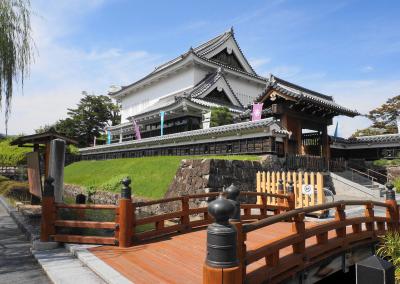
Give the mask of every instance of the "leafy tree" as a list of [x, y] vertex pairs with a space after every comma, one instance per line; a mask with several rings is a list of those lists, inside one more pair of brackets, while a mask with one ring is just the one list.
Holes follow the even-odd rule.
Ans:
[[119, 107], [107, 96], [99, 95], [101, 96], [89, 95], [85, 92], [83, 92], [84, 97], [81, 99], [76, 108], [72, 109], [68, 109], [68, 118], [60, 120], [53, 125], [46, 125], [36, 130], [37, 133], [43, 132], [49, 130], [52, 126], [59, 133], [77, 140], [80, 146], [86, 147], [93, 143], [94, 137], [102, 137], [104, 134], [104, 127], [118, 124], [120, 121]]
[[29, 0], [1, 0], [0, 3], [0, 107], [3, 99], [5, 99], [5, 126], [7, 135], [7, 126], [11, 108], [10, 108], [13, 91], [13, 85], [20, 80], [22, 88], [24, 80], [28, 73], [29, 67], [33, 60], [33, 41], [31, 37], [31, 30], [30, 15], [31, 13]]
[[234, 123], [233, 122], [233, 117], [231, 113], [227, 107], [216, 107], [211, 109], [211, 122], [210, 120], [211, 127], [220, 126], [230, 124]]
[[399, 114], [400, 116], [400, 95], [394, 97], [389, 99], [381, 106], [370, 111], [367, 117], [371, 120], [373, 124], [369, 127], [365, 129], [358, 130], [352, 135], [353, 137], [362, 136], [382, 134], [392, 134], [398, 132], [396, 119]]

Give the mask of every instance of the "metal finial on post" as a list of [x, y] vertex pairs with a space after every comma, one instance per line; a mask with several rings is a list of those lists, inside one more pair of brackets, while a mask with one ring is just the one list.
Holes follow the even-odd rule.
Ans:
[[121, 190], [121, 198], [131, 199], [131, 189], [130, 185], [131, 183], [131, 179], [128, 177], [127, 177], [123, 179], [122, 178], [121, 182], [123, 186]]
[[294, 193], [294, 187], [293, 183], [294, 185], [293, 181], [289, 181], [288, 183], [287, 192], [289, 194]]
[[230, 221], [240, 221], [240, 202], [238, 199], [240, 193], [240, 189], [232, 183], [225, 191], [227, 194], [227, 199], [229, 199], [235, 207], [235, 209]]
[[279, 192], [283, 192], [284, 188], [283, 181], [284, 180], [280, 179], [278, 181], [278, 190]]
[[386, 200], [395, 200], [395, 191], [393, 190], [394, 186], [392, 183], [387, 183], [386, 186], [387, 189], [386, 194]]
[[239, 262], [237, 256], [237, 235], [236, 230], [229, 222], [230, 217], [232, 216], [235, 210], [235, 207], [232, 202], [221, 196], [220, 196], [208, 205], [208, 212], [215, 218], [215, 222], [209, 225], [207, 229], [207, 253], [206, 264], [211, 267], [218, 268], [228, 268], [238, 266]]
[[44, 187], [43, 196], [53, 197], [54, 195], [54, 187], [53, 182], [54, 184], [54, 178], [53, 178], [50, 176], [46, 178], [44, 182], [45, 183]]
[[287, 198], [289, 210], [294, 210], [296, 206], [294, 189], [293, 181], [289, 181], [288, 184], [287, 190], [288, 200]]

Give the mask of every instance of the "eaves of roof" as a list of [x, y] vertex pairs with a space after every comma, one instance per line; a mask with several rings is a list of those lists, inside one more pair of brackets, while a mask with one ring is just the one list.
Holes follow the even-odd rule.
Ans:
[[[253, 122], [245, 122], [232, 124], [204, 129], [195, 130], [177, 133], [161, 136], [146, 138], [139, 140], [135, 140], [112, 144], [106, 145], [102, 145], [93, 147], [83, 148], [79, 150], [81, 153], [110, 148], [111, 147], [125, 146], [132, 145], [143, 145], [160, 142], [160, 143], [164, 142], [180, 140], [184, 139], [189, 140], [204, 136], [223, 135], [228, 133], [249, 130], [253, 130], [270, 126], [277, 123], [273, 118], [268, 118]], [[280, 132], [285, 129], [280, 129], [275, 131]]]

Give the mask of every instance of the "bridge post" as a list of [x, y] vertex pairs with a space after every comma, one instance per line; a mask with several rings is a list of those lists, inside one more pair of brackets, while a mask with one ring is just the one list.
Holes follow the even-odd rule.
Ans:
[[208, 205], [208, 212], [214, 217], [215, 222], [209, 225], [207, 229], [207, 254], [205, 263], [203, 269], [203, 284], [238, 284], [243, 282], [242, 270], [237, 254], [237, 231], [229, 222], [230, 217], [232, 217], [235, 212], [235, 205], [221, 195]]
[[393, 190], [394, 186], [392, 183], [387, 183], [386, 186], [387, 190], [386, 195], [386, 199], [385, 203], [391, 206], [391, 208], [387, 208], [386, 213], [386, 217], [389, 218], [390, 222], [388, 222], [388, 229], [394, 231], [398, 231], [399, 229], [399, 209], [395, 196], [395, 191]]
[[[283, 181], [284, 180], [280, 179], [278, 181], [278, 194], [284, 194], [284, 188]], [[283, 206], [284, 204], [284, 200], [282, 198], [278, 198], [278, 206]]]
[[121, 182], [123, 186], [121, 190], [121, 195], [119, 201], [119, 247], [127, 247], [131, 246], [133, 234], [133, 206], [131, 196], [131, 186], [130, 188], [131, 181], [129, 177], [125, 177]]
[[42, 200], [42, 206], [41, 227], [40, 240], [44, 242], [50, 241], [50, 236], [55, 234], [55, 226], [56, 210], [55, 206], [54, 185], [53, 186], [54, 179], [50, 176], [45, 179], [45, 183], [43, 195]]
[[[335, 217], [335, 221], [339, 221], [344, 222], [346, 219], [345, 204], [341, 204], [336, 207]], [[345, 226], [336, 229], [336, 234], [338, 238], [345, 238], [346, 236], [346, 226], [344, 225]]]
[[[303, 236], [303, 235], [305, 231], [305, 225], [304, 221], [305, 215], [304, 213], [300, 213], [295, 216], [292, 225], [292, 232], [297, 234], [301, 236]], [[305, 251], [305, 238], [302, 238], [302, 240], [292, 245], [293, 251], [294, 253], [299, 254], [303, 254]]]
[[241, 268], [245, 268], [244, 264], [244, 260], [246, 252], [245, 238], [246, 236], [242, 230], [241, 215], [240, 200], [238, 200], [240, 193], [240, 189], [232, 183], [225, 191], [227, 194], [227, 199], [230, 200], [235, 207], [235, 211], [229, 220], [231, 225], [235, 226], [237, 233], [237, 256], [239, 260]]
[[293, 181], [289, 181], [288, 184], [289, 184], [287, 188], [288, 200], [287, 198], [289, 210], [294, 210], [296, 206], [296, 202], [294, 190]]
[[181, 200], [181, 203], [182, 215], [180, 219], [182, 227], [182, 231], [186, 231], [189, 230], [189, 225], [190, 221], [189, 214], [189, 200], [188, 196], [183, 196]]

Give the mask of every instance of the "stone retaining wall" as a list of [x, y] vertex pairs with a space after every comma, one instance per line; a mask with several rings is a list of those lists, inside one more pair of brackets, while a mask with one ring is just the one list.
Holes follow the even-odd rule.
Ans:
[[[165, 196], [166, 198], [176, 196], [198, 194], [212, 192], [221, 192], [227, 187], [233, 183], [239, 187], [241, 191], [256, 191], [256, 172], [264, 169], [261, 163], [257, 161], [220, 160], [214, 159], [205, 159], [201, 160], [182, 160], [181, 164]], [[207, 199], [200, 200], [191, 200], [190, 204], [190, 208], [195, 208], [201, 206], [206, 206]], [[162, 208], [167, 211], [171, 211], [179, 209], [179, 205], [175, 202], [174, 204], [164, 204]], [[255, 203], [257, 197], [242, 197], [240, 202]]]
[[390, 167], [387, 167], [387, 172], [389, 180], [392, 181], [396, 179], [400, 178], [400, 166], [394, 166]]

